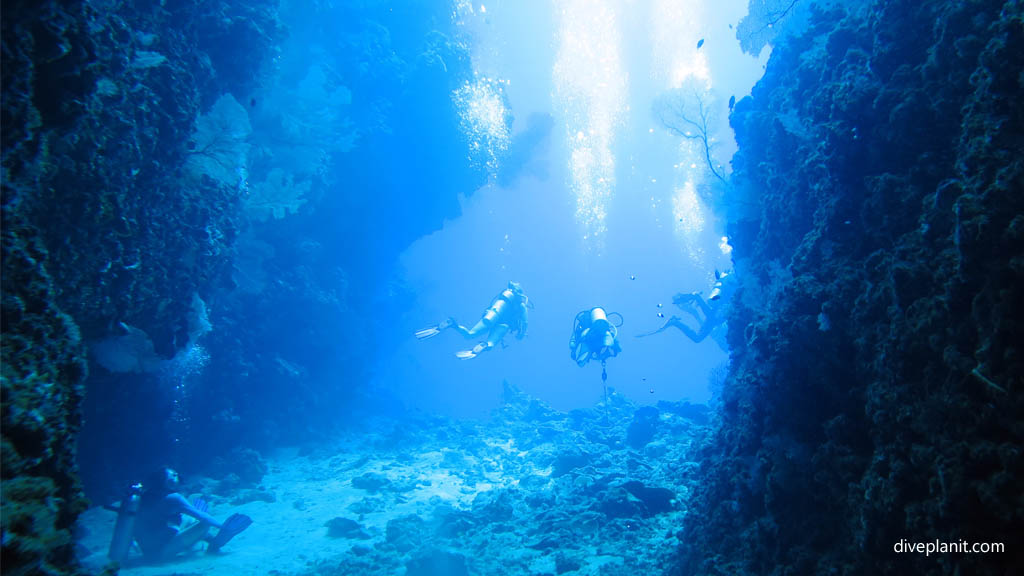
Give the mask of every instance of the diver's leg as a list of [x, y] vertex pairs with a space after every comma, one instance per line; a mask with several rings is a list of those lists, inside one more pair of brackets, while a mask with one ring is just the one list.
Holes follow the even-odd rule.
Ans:
[[212, 525], [205, 522], [198, 522], [181, 531], [168, 542], [163, 551], [162, 556], [166, 559], [172, 558], [181, 553], [188, 551], [207, 535]]
[[645, 337], [661, 333], [671, 327], [676, 326], [683, 326], [681, 319], [673, 315], [664, 325], [657, 329], [653, 331], [636, 335], [637, 338]]
[[[492, 327], [487, 340], [483, 343], [479, 344], [474, 348], [474, 352], [478, 353], [492, 349], [499, 343], [501, 342], [510, 329], [509, 325], [504, 323], [499, 323]], [[481, 348], [481, 350], [477, 350], [477, 348]]]
[[436, 325], [421, 329], [415, 332], [414, 334], [416, 338], [422, 340], [434, 337], [439, 334], [444, 330], [453, 326], [455, 323], [452, 318], [447, 318]]
[[695, 295], [694, 299], [691, 301], [699, 307], [704, 314], [706, 319], [712, 318], [713, 312], [710, 306], [704, 298], [699, 295]]
[[502, 323], [494, 325], [491, 329], [486, 341], [478, 343], [470, 350], [465, 350], [456, 352], [456, 356], [461, 359], [467, 359], [474, 358], [480, 354], [493, 348], [497, 343], [501, 342], [503, 338], [508, 332], [510, 328], [507, 324]]
[[682, 311], [689, 314], [693, 319], [695, 323], [699, 325], [705, 321], [700, 312], [696, 307], [692, 305], [682, 308]]
[[452, 319], [452, 328], [466, 338], [473, 338], [484, 332], [487, 328], [487, 326], [483, 319], [477, 322], [473, 327], [468, 329]]
[[711, 333], [714, 327], [714, 323], [706, 320], [705, 322], [699, 325], [699, 331], [696, 333], [688, 327], [680, 326], [680, 330], [684, 332], [690, 339], [696, 343], [700, 342], [707, 338]]
[[[694, 342], [699, 342], [705, 338], [708, 334], [703, 334], [703, 328], [701, 333], [697, 333], [684, 323], [677, 317], [673, 316], [661, 330], [663, 330], [669, 327], [674, 327], [678, 329]], [[707, 323], [704, 324], [706, 327]]]
[[690, 315], [699, 326], [707, 320], [707, 308], [700, 296], [696, 294], [689, 294], [689, 298], [685, 299], [684, 303], [676, 303], [680, 310]]

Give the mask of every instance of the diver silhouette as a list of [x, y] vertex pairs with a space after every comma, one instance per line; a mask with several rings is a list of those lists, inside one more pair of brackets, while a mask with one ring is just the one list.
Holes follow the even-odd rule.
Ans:
[[698, 292], [685, 294], [677, 293], [673, 298], [673, 303], [681, 310], [691, 315], [697, 324], [697, 330], [692, 329], [679, 316], [673, 316], [661, 327], [650, 332], [639, 334], [635, 337], [640, 338], [660, 333], [671, 327], [677, 328], [696, 344], [711, 336], [723, 350], [727, 349], [722, 332], [715, 329], [725, 326], [727, 305], [735, 288], [735, 274], [731, 272], [720, 273], [717, 269], [715, 275], [716, 281], [706, 301]]

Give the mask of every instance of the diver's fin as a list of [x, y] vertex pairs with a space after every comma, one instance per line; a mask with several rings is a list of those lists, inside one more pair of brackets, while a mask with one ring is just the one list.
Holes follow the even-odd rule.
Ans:
[[470, 350], [464, 350], [455, 353], [456, 357], [462, 360], [475, 358], [478, 355], [474, 351]]
[[441, 331], [450, 327], [453, 323], [452, 319], [449, 318], [434, 326], [422, 329], [415, 332], [416, 338], [422, 340], [438, 335]]
[[428, 328], [422, 329], [415, 332], [415, 337], [418, 339], [426, 339], [435, 336], [441, 332], [437, 327], [430, 327]]
[[669, 325], [666, 325], [652, 331], [638, 334], [635, 335], [635, 338], [642, 338], [658, 334], [664, 331]]
[[253, 521], [249, 516], [242, 514], [233, 514], [225, 521], [216, 536], [211, 540], [207, 549], [207, 553], [216, 553], [223, 546], [235, 536], [250, 526]]

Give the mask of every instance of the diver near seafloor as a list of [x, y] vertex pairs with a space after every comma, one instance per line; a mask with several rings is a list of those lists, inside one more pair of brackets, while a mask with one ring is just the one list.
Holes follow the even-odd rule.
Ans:
[[696, 331], [689, 326], [679, 317], [673, 316], [661, 327], [653, 331], [637, 335], [638, 338], [660, 333], [671, 327], [675, 327], [682, 332], [695, 343], [701, 342], [710, 335], [723, 349], [727, 348], [724, 338], [720, 337], [722, 331], [716, 329], [725, 324], [727, 306], [735, 287], [735, 274], [731, 272], [720, 273], [717, 269], [715, 275], [716, 280], [711, 292], [706, 300], [697, 292], [685, 294], [677, 293], [673, 298], [673, 303], [681, 310], [690, 314], [696, 322], [698, 327]]
[[[614, 313], [608, 314], [601, 306], [579, 312], [575, 317], [572, 335], [569, 340], [570, 354], [572, 359], [581, 367], [585, 366], [590, 360], [595, 359], [603, 362], [609, 358], [616, 356], [621, 352], [621, 346], [617, 337], [617, 329], [622, 323], [622, 314]], [[619, 325], [613, 325], [607, 316], [619, 316]]]
[[515, 333], [517, 340], [525, 337], [528, 325], [528, 310], [532, 305], [519, 283], [510, 281], [507, 288], [495, 297], [479, 321], [471, 328], [464, 327], [451, 317], [434, 326], [417, 331], [414, 335], [419, 339], [430, 338], [449, 328], [453, 328], [467, 339], [473, 339], [486, 332], [487, 338], [470, 349], [457, 352], [456, 356], [461, 359], [470, 359], [492, 349], [499, 343], [504, 344], [503, 338], [510, 332]]
[[[136, 495], [141, 489], [141, 498], [129, 498], [136, 510], [125, 507], [132, 505], [127, 502], [122, 502], [110, 552], [111, 559], [120, 562], [126, 557], [133, 540], [138, 544], [145, 558], [152, 562], [166, 561], [179, 554], [190, 551], [201, 541], [208, 542], [206, 553], [217, 553], [225, 544], [252, 524], [252, 518], [243, 514], [233, 514], [221, 522], [208, 513], [208, 504], [200, 498], [190, 502], [178, 492], [179, 481], [177, 472], [167, 466], [157, 470], [143, 487], [136, 486]], [[181, 527], [183, 515], [191, 516], [196, 521], [185, 527]], [[122, 523], [121, 514], [134, 514], [133, 522]], [[219, 528], [215, 535], [209, 534], [211, 528]]]

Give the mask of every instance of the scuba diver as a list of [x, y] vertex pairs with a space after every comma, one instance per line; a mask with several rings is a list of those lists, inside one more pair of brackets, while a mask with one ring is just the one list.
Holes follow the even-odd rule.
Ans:
[[[614, 313], [608, 314], [602, 307], [596, 307], [589, 310], [583, 310], [576, 315], [572, 334], [569, 341], [570, 353], [572, 359], [581, 367], [585, 365], [592, 359], [600, 360], [603, 364], [606, 359], [616, 356], [621, 352], [621, 346], [617, 338], [617, 328], [622, 325], [622, 314]], [[613, 325], [608, 319], [609, 315], [619, 317], [619, 325]]]
[[461, 359], [470, 359], [492, 349], [499, 343], [504, 344], [503, 339], [508, 332], [514, 332], [518, 340], [525, 337], [528, 324], [528, 308], [533, 307], [519, 283], [509, 281], [507, 288], [494, 298], [480, 320], [471, 328], [464, 327], [451, 317], [434, 326], [417, 331], [415, 335], [419, 340], [435, 336], [447, 328], [453, 328], [467, 339], [472, 339], [486, 332], [487, 338], [470, 349], [457, 352], [456, 356]]
[[[139, 546], [144, 556], [151, 561], [164, 561], [191, 549], [202, 540], [208, 542], [207, 553], [216, 553], [229, 541], [252, 524], [252, 518], [242, 514], [233, 514], [221, 523], [208, 513], [208, 504], [200, 498], [190, 502], [177, 491], [179, 484], [178, 473], [169, 467], [161, 467], [151, 478], [141, 495], [132, 532], [132, 536]], [[183, 514], [193, 517], [196, 521], [185, 528], [180, 528]], [[211, 527], [219, 529], [216, 535], [208, 535]]]
[[[601, 377], [604, 394], [605, 417], [605, 425], [609, 424], [607, 377], [606, 362], [608, 358], [617, 356], [621, 351], [621, 347], [617, 337], [619, 328], [623, 323], [622, 315], [618, 313], [607, 313], [602, 307], [596, 307], [579, 312], [574, 319], [573, 331], [569, 339], [570, 355], [580, 368], [584, 366], [592, 359], [600, 360], [602, 370]], [[618, 316], [619, 320], [618, 324], [611, 323], [608, 316]]]
[[706, 301], [698, 292], [686, 294], [678, 293], [673, 297], [673, 303], [681, 310], [690, 314], [697, 323], [699, 329], [695, 331], [683, 322], [681, 318], [673, 316], [661, 327], [651, 332], [637, 335], [638, 338], [660, 333], [671, 327], [677, 328], [695, 343], [701, 342], [710, 335], [723, 350], [727, 350], [727, 345], [725, 341], [723, 331], [715, 329], [725, 325], [727, 304], [730, 299], [735, 288], [735, 274], [731, 272], [720, 273], [717, 269], [715, 275], [716, 281]]

